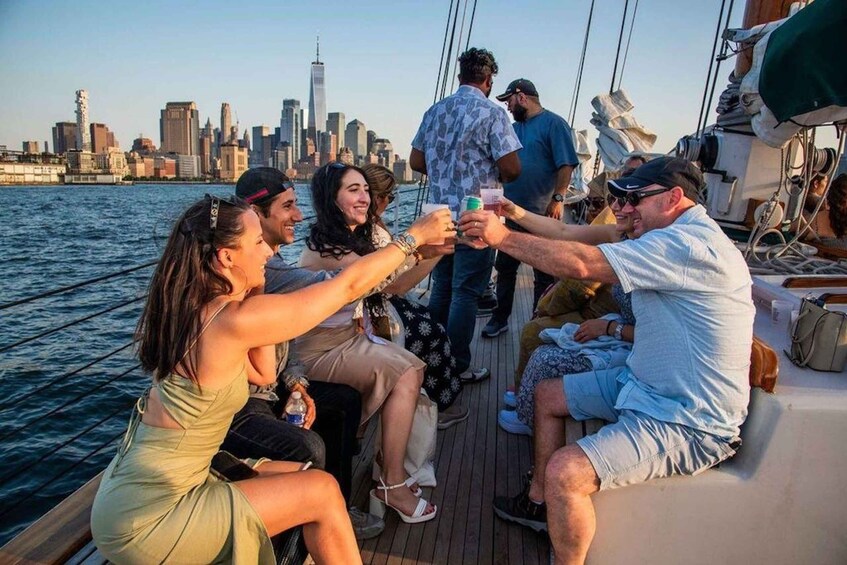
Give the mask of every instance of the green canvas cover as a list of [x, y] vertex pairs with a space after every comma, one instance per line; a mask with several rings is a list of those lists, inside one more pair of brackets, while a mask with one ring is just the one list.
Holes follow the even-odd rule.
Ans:
[[759, 91], [763, 100], [781, 123], [793, 117], [833, 105], [847, 107], [847, 17], [847, 0], [815, 0], [812, 4], [801, 10], [773, 32], [769, 40], [760, 74]]

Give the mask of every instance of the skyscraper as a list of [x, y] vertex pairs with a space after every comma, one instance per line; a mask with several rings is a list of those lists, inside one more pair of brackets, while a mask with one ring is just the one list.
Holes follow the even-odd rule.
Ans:
[[302, 127], [300, 101], [295, 99], [284, 99], [280, 123], [280, 143], [287, 142], [292, 149], [292, 158], [294, 162], [298, 161], [301, 156], [301, 147], [302, 141], [301, 137]]
[[78, 90], [76, 93], [76, 106], [77, 104], [76, 115], [77, 121], [76, 142], [77, 148], [84, 151], [91, 151], [88, 112], [88, 94], [86, 90]]
[[199, 155], [199, 114], [195, 102], [167, 102], [165, 109], [161, 111], [160, 126], [161, 151], [165, 153], [174, 153], [184, 155]]
[[347, 124], [344, 139], [344, 145], [351, 149], [355, 158], [357, 159], [367, 154], [367, 130], [365, 124], [357, 119], [355, 119]]
[[320, 139], [318, 133], [324, 129], [327, 117], [326, 106], [325, 79], [325, 71], [324, 64], [319, 61], [319, 39], [318, 37], [316, 56], [316, 60], [311, 64], [311, 71], [308, 126], [308, 136], [318, 143]]
[[97, 123], [91, 123], [90, 126], [91, 151], [95, 153], [105, 153], [109, 147], [118, 147], [114, 134], [105, 124]]
[[230, 105], [224, 102], [221, 106], [221, 125], [220, 127], [221, 137], [219, 145], [223, 145], [231, 141], [231, 136], [232, 126]]
[[338, 148], [344, 146], [345, 136], [345, 114], [341, 112], [333, 112], [328, 114], [326, 125], [327, 131], [335, 135]]
[[77, 149], [76, 142], [77, 138], [76, 133], [77, 126], [75, 122], [57, 122], [52, 129], [53, 139], [53, 149], [55, 154], [64, 154], [69, 150]]
[[252, 153], [260, 159], [263, 152], [263, 139], [270, 134], [270, 128], [266, 125], [262, 125], [260, 126], [253, 126], [252, 131]]

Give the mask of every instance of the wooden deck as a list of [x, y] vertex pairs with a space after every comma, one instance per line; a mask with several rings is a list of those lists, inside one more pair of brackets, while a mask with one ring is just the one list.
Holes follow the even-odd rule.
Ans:
[[[390, 509], [386, 514], [386, 530], [378, 537], [361, 543], [363, 561], [367, 564], [478, 564], [507, 563], [529, 565], [549, 562], [549, 546], [546, 534], [537, 534], [529, 529], [507, 523], [495, 517], [491, 504], [495, 496], [516, 494], [521, 488], [523, 474], [531, 467], [531, 438], [506, 433], [497, 426], [497, 415], [505, 389], [512, 383], [518, 352], [518, 341], [523, 324], [530, 318], [532, 306], [532, 271], [523, 266], [520, 271], [509, 331], [493, 339], [480, 338], [479, 333], [488, 316], [479, 316], [472, 349], [474, 366], [485, 366], [491, 369], [492, 379], [465, 387], [458, 401], [470, 409], [470, 419], [438, 433], [436, 470], [438, 485], [435, 489], [424, 489], [424, 496], [438, 506], [438, 515], [433, 521], [415, 525], [404, 524]], [[366, 511], [369, 491], [372, 487], [370, 462], [373, 456], [373, 439], [375, 426], [370, 426], [362, 453], [354, 463], [353, 504]], [[570, 422], [575, 425], [569, 432], [580, 438], [584, 431], [581, 424]]]
[[[436, 457], [438, 488], [425, 490], [424, 496], [438, 506], [438, 516], [430, 522], [416, 525], [405, 524], [390, 510], [386, 515], [386, 529], [379, 537], [360, 543], [365, 564], [514, 564], [529, 565], [549, 563], [549, 545], [546, 535], [496, 519], [491, 505], [495, 496], [516, 494], [521, 488], [523, 475], [531, 467], [531, 438], [505, 433], [496, 424], [503, 394], [513, 379], [521, 328], [531, 315], [531, 269], [521, 267], [509, 331], [493, 339], [479, 339], [479, 333], [488, 316], [479, 316], [472, 349], [474, 366], [486, 366], [491, 369], [492, 379], [466, 387], [458, 401], [470, 409], [469, 419], [439, 433]], [[88, 525], [91, 504], [99, 475], [24, 533], [0, 550], [0, 563], [66, 563], [100, 565], [106, 563], [91, 541]], [[352, 504], [366, 510], [368, 506], [368, 494], [373, 485], [371, 471], [375, 425], [371, 425], [365, 438], [361, 455], [354, 461]], [[583, 424], [568, 420], [566, 441], [571, 442], [597, 427], [592, 423]]]

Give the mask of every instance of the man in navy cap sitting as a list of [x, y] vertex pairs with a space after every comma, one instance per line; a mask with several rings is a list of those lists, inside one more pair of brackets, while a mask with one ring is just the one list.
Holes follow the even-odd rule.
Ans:
[[[734, 455], [740, 443], [739, 428], [746, 418], [749, 395], [748, 377], [754, 313], [749, 272], [741, 254], [696, 201], [703, 181], [700, 171], [684, 159], [664, 157], [646, 163], [627, 176], [609, 182], [609, 203], [615, 214], [631, 217], [635, 237], [618, 243], [594, 245], [598, 240], [596, 226], [566, 226], [517, 207], [507, 212], [534, 235], [508, 231], [490, 212], [468, 212], [461, 217], [460, 231], [533, 266], [558, 276], [621, 284], [631, 294], [638, 334], [625, 367], [572, 375], [540, 382], [535, 393], [534, 466], [532, 478], [523, 492], [513, 498], [499, 497], [493, 502], [498, 517], [549, 532], [557, 564], [583, 563], [596, 529], [591, 493], [678, 474], [694, 475]], [[611, 422], [597, 432], [565, 447], [565, 417], [581, 420], [599, 418]]]

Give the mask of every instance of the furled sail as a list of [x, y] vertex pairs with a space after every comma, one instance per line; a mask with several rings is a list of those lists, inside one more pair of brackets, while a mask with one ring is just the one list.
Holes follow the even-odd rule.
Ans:
[[624, 90], [620, 89], [610, 94], [601, 94], [592, 99], [591, 104], [595, 110], [592, 114], [591, 124], [597, 128], [599, 134], [597, 141], [598, 150], [605, 168], [610, 169], [617, 169], [631, 152], [649, 153], [656, 141], [656, 135], [641, 124], [631, 113], [634, 107]]
[[839, 121], [847, 120], [847, 58], [843, 57], [844, 31], [847, 27], [847, 3], [842, 0], [817, 0], [790, 17], [746, 30], [731, 30], [728, 39], [743, 46], [754, 43], [752, 68], [741, 80], [738, 102], [751, 117], [751, 125], [758, 138], [771, 147], [781, 147], [804, 127]]

